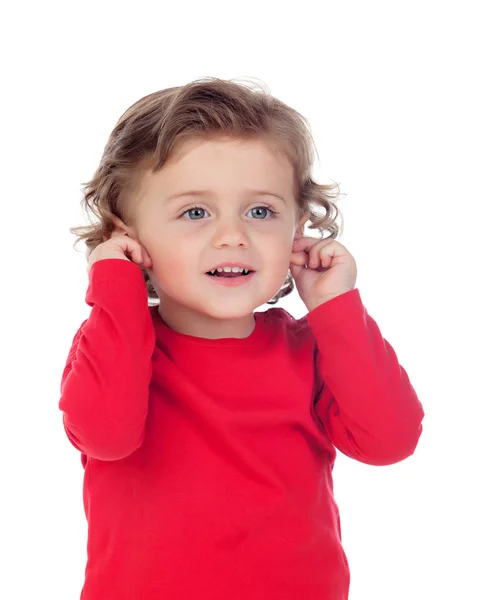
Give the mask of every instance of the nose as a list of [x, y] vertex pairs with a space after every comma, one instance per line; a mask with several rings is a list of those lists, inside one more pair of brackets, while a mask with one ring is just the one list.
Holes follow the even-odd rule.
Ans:
[[213, 245], [217, 247], [220, 246], [248, 246], [248, 237], [246, 231], [246, 225], [239, 216], [221, 218], [215, 227], [215, 231], [213, 235]]

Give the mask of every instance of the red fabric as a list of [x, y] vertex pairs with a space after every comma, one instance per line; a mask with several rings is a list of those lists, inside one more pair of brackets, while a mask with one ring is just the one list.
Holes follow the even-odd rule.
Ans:
[[80, 453], [85, 470], [84, 503], [88, 526], [88, 554], [82, 600], [347, 600], [350, 572], [342, 545], [338, 508], [333, 497], [332, 471], [337, 449], [356, 460], [373, 465], [389, 465], [413, 454], [422, 430], [423, 409], [404, 369], [399, 365], [396, 354], [362, 304], [358, 288], [325, 302], [298, 321], [279, 306], [255, 313], [256, 328], [248, 338], [211, 340], [179, 334], [165, 325], [155, 307], [149, 307], [141, 270], [134, 263], [110, 258], [92, 265], [86, 299], [92, 310], [75, 335], [62, 378], [60, 404], [67, 436]]

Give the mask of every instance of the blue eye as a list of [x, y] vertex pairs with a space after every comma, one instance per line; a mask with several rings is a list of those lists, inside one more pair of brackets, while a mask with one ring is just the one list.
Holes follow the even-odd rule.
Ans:
[[[249, 210], [249, 212], [261, 209], [271, 214], [270, 219], [255, 219], [258, 220], [269, 220], [275, 217], [279, 213], [270, 208], [266, 206], [261, 205]], [[181, 216], [182, 218], [186, 214], [192, 214], [192, 211], [201, 211], [208, 212], [201, 207], [197, 206], [192, 206], [187, 209]], [[202, 220], [197, 218], [194, 219], [190, 218], [187, 220]]]

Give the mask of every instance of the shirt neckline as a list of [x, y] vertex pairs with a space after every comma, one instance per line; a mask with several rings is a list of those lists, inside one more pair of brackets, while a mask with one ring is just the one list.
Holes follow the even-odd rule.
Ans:
[[234, 338], [230, 337], [226, 338], [212, 339], [193, 336], [178, 332], [169, 327], [162, 319], [158, 311], [158, 305], [149, 306], [156, 334], [160, 335], [162, 339], [178, 343], [185, 343], [193, 345], [215, 347], [243, 347], [256, 345], [263, 339], [266, 329], [264, 325], [266, 312], [262, 311], [254, 312], [255, 323], [255, 327], [251, 334], [245, 338]]

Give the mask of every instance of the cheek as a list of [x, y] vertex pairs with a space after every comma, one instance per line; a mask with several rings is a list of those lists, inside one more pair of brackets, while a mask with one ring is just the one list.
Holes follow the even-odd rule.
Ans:
[[293, 241], [290, 239], [280, 239], [280, 238], [265, 246], [263, 260], [268, 261], [273, 264], [282, 267], [289, 263], [292, 255]]
[[171, 245], [158, 245], [153, 248], [151, 256], [154, 263], [155, 270], [159, 277], [167, 276], [172, 277], [177, 275], [181, 277], [190, 272], [198, 265], [199, 259], [199, 253], [191, 252], [188, 244], [182, 244], [178, 243]]
[[159, 274], [170, 274], [168, 275], [177, 274], [182, 275], [188, 268], [186, 261], [183, 256], [164, 253], [161, 253], [159, 261], [156, 262], [156, 269]]

